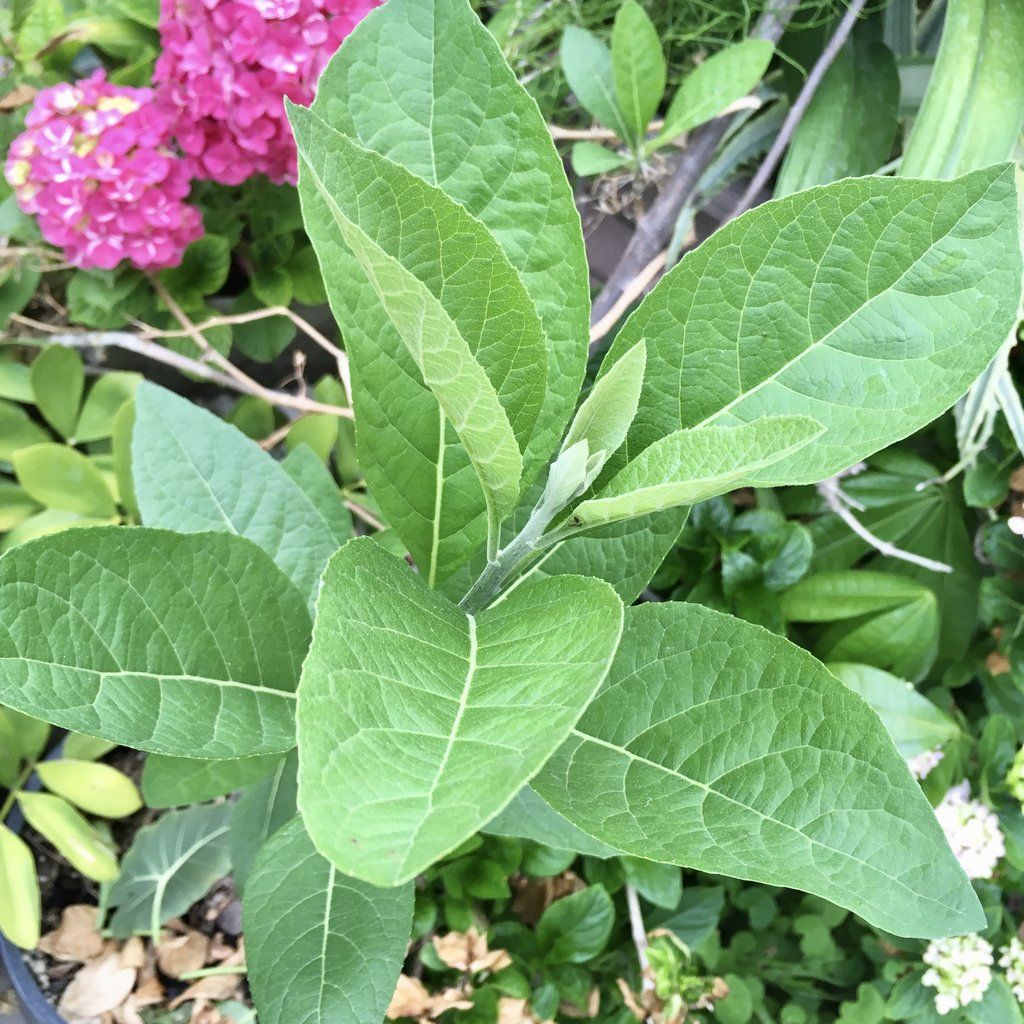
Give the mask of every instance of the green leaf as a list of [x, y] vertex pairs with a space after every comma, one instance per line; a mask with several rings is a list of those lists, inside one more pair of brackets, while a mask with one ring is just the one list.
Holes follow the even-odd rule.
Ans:
[[707, 427], [677, 431], [653, 443], [631, 461], [593, 498], [582, 502], [572, 513], [569, 522], [572, 527], [600, 526], [682, 505], [689, 505], [771, 476], [771, 465], [784, 460], [819, 437], [824, 429], [819, 422], [804, 416], [768, 416], [739, 427]]
[[32, 298], [39, 285], [41, 276], [38, 270], [29, 264], [29, 260], [24, 260], [12, 270], [10, 274], [0, 281], [0, 327], [6, 327], [12, 314], [20, 313]]
[[797, 412], [818, 419], [827, 429], [818, 441], [764, 473], [774, 483], [807, 483], [827, 477], [923, 426], [950, 406], [989, 363], [1014, 322], [1020, 294], [1021, 265], [1012, 170], [1005, 164], [941, 183], [879, 178], [853, 179], [769, 202], [727, 224], [665, 276], [618, 333], [611, 354], [613, 359], [644, 337], [647, 343], [647, 372], [639, 409], [627, 442], [631, 455], [678, 428], [751, 422], [764, 416]]
[[873, 711], [806, 652], [759, 627], [697, 605], [669, 602], [632, 607], [611, 673], [572, 734], [532, 783], [554, 808], [591, 835], [637, 856], [808, 891], [851, 909], [876, 926], [898, 934], [933, 938], [984, 928], [984, 918], [973, 890], [949, 849], [932, 810]]
[[117, 510], [114, 497], [103, 475], [90, 458], [64, 444], [44, 443], [21, 449], [13, 454], [12, 462], [19, 481], [27, 494], [42, 505], [100, 519], [110, 519], [116, 516]]
[[117, 878], [119, 870], [116, 855], [99, 831], [66, 801], [60, 797], [46, 793], [19, 791], [18, 804], [28, 825], [54, 845], [73, 868], [90, 879], [100, 882], [110, 882]]
[[55, 345], [43, 350], [31, 364], [30, 375], [34, 401], [40, 413], [49, 425], [66, 439], [71, 437], [78, 418], [78, 412], [84, 388], [84, 367], [80, 356], [74, 350]]
[[874, 27], [865, 23], [858, 26], [831, 66], [797, 128], [776, 182], [775, 195], [782, 196], [817, 185], [823, 185], [847, 177], [869, 174], [881, 167], [888, 159], [898, 126], [897, 114], [900, 90], [898, 71], [892, 54], [882, 42], [875, 39]]
[[81, 444], [105, 439], [112, 436], [117, 415], [133, 397], [142, 377], [135, 373], [114, 372], [103, 375], [91, 388], [82, 407], [74, 433], [76, 443]]
[[340, 544], [335, 534], [336, 523], [326, 521], [316, 505], [280, 464], [239, 431], [198, 406], [148, 382], [140, 386], [136, 400], [136, 420], [132, 444], [134, 484], [143, 521], [149, 526], [164, 526], [183, 533], [218, 531], [238, 534], [260, 545], [312, 603], [324, 565]]
[[915, 690], [912, 684], [891, 674], [867, 665], [848, 663], [834, 663], [827, 666], [838, 679], [863, 698], [875, 710], [903, 758], [908, 759], [918, 754], [940, 748], [961, 736], [961, 732], [954, 722], [934, 704]]
[[0, 930], [7, 939], [24, 949], [34, 949], [39, 942], [41, 913], [40, 896], [34, 856], [25, 842], [4, 825], [0, 823]]
[[562, 452], [582, 440], [586, 440], [591, 455], [604, 451], [606, 462], [624, 442], [638, 405], [646, 363], [645, 343], [641, 340], [600, 377], [574, 417], [562, 446]]
[[968, 1024], [1020, 1024], [1023, 1019], [1020, 1003], [1005, 978], [996, 974], [981, 1000], [970, 1003], [962, 1012], [964, 1021]]
[[261, 1024], [367, 1024], [383, 1019], [400, 973], [412, 924], [413, 886], [379, 889], [339, 873], [331, 863], [318, 854], [298, 818], [274, 835], [257, 859], [245, 893], [243, 914], [247, 948], [248, 977]]
[[624, 113], [620, 108], [616, 94], [615, 76], [611, 51], [597, 36], [585, 29], [570, 24], [564, 31], [560, 51], [562, 68], [570, 88], [583, 108], [605, 126], [613, 130], [620, 139], [626, 141], [632, 138]]
[[229, 822], [232, 808], [228, 803], [211, 806], [197, 806], [165, 814], [156, 823], [140, 829], [122, 861], [120, 876], [109, 891], [107, 903], [116, 910], [108, 922], [113, 938], [125, 938], [132, 934], [147, 932], [157, 937], [163, 924], [186, 911], [231, 869], [228, 845]]
[[[589, 276], [580, 222], [568, 181], [544, 119], [505, 61], [499, 47], [466, 0], [391, 0], [362, 20], [326, 68], [318, 84], [314, 110], [333, 127], [441, 188], [489, 231], [521, 278], [543, 324], [547, 356], [547, 388], [525, 455], [527, 483], [558, 442], [575, 407], [586, 363], [589, 311]], [[439, 412], [403, 345], [366, 286], [356, 286], [362, 276], [353, 258], [339, 247], [320, 262], [331, 267], [327, 282], [336, 316], [349, 307], [355, 311], [344, 335], [355, 373], [364, 383], [356, 422], [361, 464], [386, 520], [396, 526], [422, 568], [431, 547], [435, 519], [447, 561], [456, 564], [483, 538], [482, 502], [455, 437], [445, 442], [441, 494], [436, 494]], [[404, 467], [400, 480], [390, 470], [395, 464]]]
[[238, 893], [242, 893], [258, 853], [268, 839], [296, 815], [297, 777], [298, 755], [294, 752], [281, 760], [272, 772], [246, 788], [235, 803], [232, 815], [229, 841], [234, 884]]
[[152, 808], [176, 807], [209, 800], [232, 793], [260, 780], [273, 772], [282, 759], [280, 754], [273, 754], [221, 760], [206, 760], [149, 753], [144, 764], [141, 786], [146, 805]]
[[555, 811], [529, 786], [524, 786], [501, 812], [482, 827], [482, 831], [489, 834], [529, 839], [559, 850], [567, 850], [604, 859], [617, 856], [619, 851], [587, 835]]
[[923, 588], [914, 581], [899, 575], [859, 570], [822, 573], [803, 579], [782, 596], [782, 608], [784, 616], [791, 621], [810, 622], [830, 622], [841, 621], [894, 608], [919, 599]]
[[319, 459], [322, 464], [329, 459], [337, 440], [339, 429], [339, 417], [329, 414], [311, 414], [299, 418], [289, 431], [285, 439], [286, 449], [290, 452], [303, 445], [309, 448]]
[[177, 303], [185, 310], [193, 310], [202, 307], [204, 298], [219, 291], [225, 284], [230, 267], [231, 247], [227, 238], [214, 234], [206, 234], [188, 246], [179, 265], [161, 272], [160, 279]]
[[581, 891], [557, 900], [546, 909], [538, 922], [536, 936], [540, 952], [548, 963], [583, 963], [598, 955], [604, 948], [609, 938], [615, 915], [611, 898], [601, 885], [592, 885]]
[[62, 747], [62, 756], [73, 759], [91, 761], [99, 759], [116, 748], [117, 744], [112, 742], [78, 733], [70, 733], [65, 737]]
[[52, 438], [46, 431], [31, 420], [19, 406], [0, 400], [0, 459], [11, 461], [14, 454], [22, 449], [35, 445], [49, 442]]
[[11, 738], [6, 741], [7, 751], [13, 754], [16, 761], [34, 762], [41, 756], [45, 748], [51, 732], [49, 724], [6, 707], [0, 707], [0, 726]]
[[[463, 445], [483, 488], [486, 504], [499, 519], [513, 509], [518, 498], [523, 468], [521, 449], [536, 423], [543, 395], [546, 370], [541, 322], [519, 277], [488, 232], [442, 192], [405, 169], [338, 134], [308, 109], [293, 106], [288, 109], [299, 152], [300, 174], [309, 186], [302, 194], [317, 193], [317, 206], [306, 206], [308, 218], [322, 204], [338, 235], [330, 243], [345, 245], [355, 257], [419, 371]], [[436, 540], [430, 549], [427, 576], [436, 579]], [[358, 425], [360, 383], [357, 375], [356, 419]], [[331, 229], [326, 221], [313, 238]]]
[[724, 889], [720, 886], [695, 886], [687, 885], [683, 892], [676, 913], [659, 923], [660, 927], [672, 932], [677, 938], [689, 947], [693, 948], [714, 933], [724, 908]]
[[642, 7], [634, 0], [624, 0], [615, 17], [612, 34], [611, 52], [616, 104], [630, 133], [628, 137], [636, 143], [643, 138], [648, 125], [656, 112], [665, 88], [667, 70], [657, 29]]
[[300, 445], [289, 453], [281, 463], [283, 469], [303, 491], [316, 508], [319, 515], [328, 524], [338, 548], [353, 536], [352, 520], [340, 491], [325, 464], [308, 445]]
[[21, 363], [5, 358], [0, 358], [0, 398], [18, 402], [29, 403], [34, 402], [34, 396], [32, 388], [30, 367]]
[[679, 903], [682, 893], [682, 874], [678, 866], [662, 864], [640, 858], [628, 856], [621, 858], [627, 881], [634, 886], [640, 895], [653, 904], [668, 910], [675, 910]]
[[127, 322], [125, 303], [135, 290], [146, 286], [143, 276], [136, 271], [77, 270], [72, 275], [67, 288], [67, 301], [70, 319], [73, 323], [103, 330], [111, 330], [124, 326]]
[[664, 126], [655, 144], [660, 146], [722, 113], [726, 108], [752, 91], [764, 76], [774, 52], [772, 44], [766, 40], [748, 39], [720, 50], [695, 68], [683, 81], [673, 98], [666, 114]]
[[61, 758], [42, 762], [36, 766], [36, 773], [46, 788], [89, 814], [109, 818], [121, 818], [129, 816], [141, 808], [142, 800], [134, 783], [118, 769], [104, 763]]
[[575, 142], [571, 151], [571, 162], [574, 172], [581, 177], [599, 175], [626, 166], [630, 159], [598, 143], [587, 141]]
[[22, 609], [0, 629], [0, 703], [60, 726], [145, 750], [195, 757], [239, 757], [290, 749], [294, 744], [294, 693], [311, 628], [301, 597], [258, 547], [240, 538], [220, 534], [182, 535], [146, 528], [109, 527], [69, 532], [22, 545], [0, 558], [0, 605]]
[[378, 884], [396, 884], [412, 877], [465, 840], [508, 802], [565, 737], [607, 670], [619, 634], [622, 605], [606, 583], [564, 576], [518, 587], [497, 605], [473, 618], [430, 589], [404, 563], [368, 538], [348, 543], [329, 564], [319, 602], [313, 645], [305, 665], [299, 703], [300, 763], [300, 808], [315, 845], [342, 871]]

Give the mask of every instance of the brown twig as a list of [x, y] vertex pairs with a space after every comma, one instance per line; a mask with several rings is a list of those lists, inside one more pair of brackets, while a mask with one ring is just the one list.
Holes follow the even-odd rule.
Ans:
[[[602, 321], [634, 279], [668, 244], [681, 210], [691, 198], [701, 176], [710, 164], [730, 124], [731, 114], [715, 119], [695, 129], [674, 173], [648, 211], [638, 221], [632, 237], [592, 308], [591, 323], [596, 324]], [[777, 42], [799, 5], [799, 0], [769, 0], [751, 33], [751, 37]]]
[[632, 303], [644, 293], [649, 285], [664, 268], [668, 258], [668, 250], [662, 250], [633, 279], [602, 319], [593, 325], [590, 332], [590, 345], [594, 345], [610, 331]]
[[368, 510], [362, 506], [348, 499], [345, 499], [345, 506], [358, 518], [370, 526], [379, 531], [387, 529], [386, 524], [377, 518]]
[[805, 114], [821, 83], [849, 36], [867, 0], [851, 0], [848, 8], [809, 74], [797, 98], [790, 109], [777, 136], [764, 159], [732, 213], [732, 217], [738, 216], [748, 209], [768, 182], [782, 158], [800, 122]]

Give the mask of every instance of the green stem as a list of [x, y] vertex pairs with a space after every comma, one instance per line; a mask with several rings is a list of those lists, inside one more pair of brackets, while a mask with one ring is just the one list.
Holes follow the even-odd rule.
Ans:
[[184, 973], [180, 975], [180, 980], [185, 981], [189, 981], [211, 976], [234, 975], [243, 975], [247, 973], [246, 965], [231, 965], [227, 966], [211, 967]]
[[0, 807], [0, 823], [5, 821], [21, 789], [31, 775], [35, 766], [35, 761], [25, 767], [15, 780], [4, 802]]

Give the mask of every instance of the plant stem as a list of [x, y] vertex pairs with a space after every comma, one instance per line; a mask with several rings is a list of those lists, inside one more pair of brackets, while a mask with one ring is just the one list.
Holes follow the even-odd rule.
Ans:
[[654, 983], [647, 955], [648, 943], [647, 934], [636, 889], [631, 883], [625, 883], [625, 894], [629, 917], [631, 933], [641, 970], [641, 992], [654, 991]]
[[18, 776], [12, 785], [4, 802], [0, 807], [0, 826], [5, 821], [10, 811], [22, 788], [34, 770], [35, 764], [34, 762], [27, 765]]

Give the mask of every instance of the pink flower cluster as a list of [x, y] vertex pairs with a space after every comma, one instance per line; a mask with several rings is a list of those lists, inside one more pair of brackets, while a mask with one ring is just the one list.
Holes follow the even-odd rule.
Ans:
[[174, 120], [174, 133], [194, 176], [233, 186], [260, 172], [276, 183], [296, 181], [296, 151], [284, 109], [284, 97], [307, 106], [324, 66], [357, 22], [382, 0], [161, 0], [160, 26], [162, 49], [153, 79], [158, 85], [158, 100]]
[[168, 120], [153, 102], [152, 90], [120, 87], [108, 83], [102, 70], [75, 84], [64, 83], [39, 91], [26, 118], [26, 130], [11, 144], [4, 172], [23, 211], [36, 215], [44, 239], [63, 249], [69, 261], [77, 266], [110, 269], [126, 258], [138, 269], [151, 270], [177, 265], [187, 245], [204, 233], [200, 211], [184, 202], [191, 185], [186, 166], [171, 152]]

